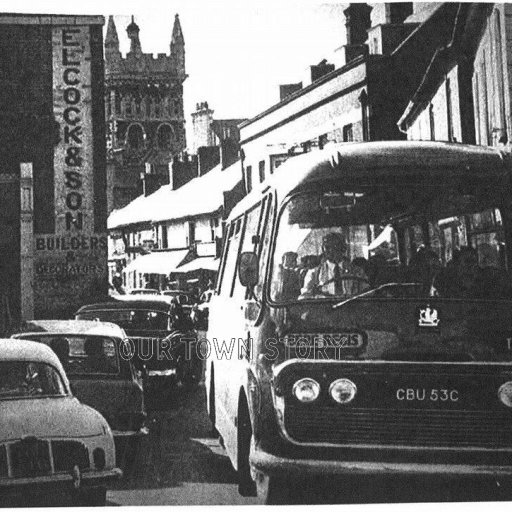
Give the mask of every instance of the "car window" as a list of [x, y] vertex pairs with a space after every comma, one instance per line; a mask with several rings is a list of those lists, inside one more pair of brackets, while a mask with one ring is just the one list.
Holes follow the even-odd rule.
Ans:
[[157, 311], [149, 309], [122, 309], [113, 310], [97, 310], [79, 313], [76, 319], [86, 320], [107, 321], [112, 322], [129, 331], [134, 329], [141, 330], [167, 330], [168, 326], [169, 317], [168, 313], [161, 311]]
[[52, 348], [60, 360], [65, 369], [67, 374], [71, 376], [85, 374], [110, 374], [114, 375], [119, 373], [119, 363], [115, 341], [110, 338], [99, 336], [75, 335], [38, 335], [31, 334], [26, 338], [44, 343]]
[[18, 361], [4, 361], [0, 363], [0, 400], [22, 398], [53, 397], [66, 395], [66, 389], [60, 375], [56, 369], [50, 365], [38, 362]]

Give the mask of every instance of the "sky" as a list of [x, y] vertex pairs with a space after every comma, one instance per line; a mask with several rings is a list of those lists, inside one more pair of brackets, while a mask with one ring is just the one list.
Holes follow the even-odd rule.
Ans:
[[3, 12], [70, 14], [99, 14], [105, 16], [105, 29], [109, 14], [114, 15], [122, 52], [126, 52], [130, 45], [125, 31], [132, 14], [140, 28], [140, 37], [143, 53], [168, 53], [175, 13], [179, 14], [185, 41], [187, 79], [184, 83], [184, 103], [187, 128], [191, 125], [190, 115], [198, 102], [207, 101], [216, 119], [239, 118], [250, 118], [279, 101], [279, 84], [291, 83], [303, 81], [309, 66], [319, 62], [345, 43], [345, 33], [343, 9], [348, 5], [330, 0], [137, 0], [92, 0], [77, 2], [58, 0], [26, 0], [22, 1], [0, 0]]

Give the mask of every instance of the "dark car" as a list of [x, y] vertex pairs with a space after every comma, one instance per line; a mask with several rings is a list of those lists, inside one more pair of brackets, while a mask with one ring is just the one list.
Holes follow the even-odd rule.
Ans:
[[146, 392], [169, 390], [177, 383], [187, 383], [200, 377], [194, 374], [192, 361], [196, 359], [195, 336], [190, 318], [177, 303], [167, 298], [155, 299], [149, 297], [145, 299], [131, 299], [92, 304], [81, 307], [76, 314], [76, 319], [113, 322], [123, 328], [129, 340], [135, 365], [144, 375]]
[[75, 395], [84, 403], [99, 411], [107, 420], [112, 430], [116, 444], [119, 465], [126, 469], [133, 464], [141, 439], [149, 433], [145, 425], [146, 418], [142, 382], [131, 361], [123, 356], [126, 334], [119, 326], [111, 323], [69, 320], [36, 320], [27, 322], [23, 326], [23, 332], [13, 335], [13, 338], [26, 339], [43, 343], [51, 348], [59, 358], [68, 376]]

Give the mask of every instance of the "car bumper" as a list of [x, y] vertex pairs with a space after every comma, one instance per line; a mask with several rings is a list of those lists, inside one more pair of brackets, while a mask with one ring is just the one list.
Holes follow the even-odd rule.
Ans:
[[105, 487], [122, 477], [122, 470], [118, 468], [114, 468], [109, 470], [95, 471], [89, 471], [75, 474], [69, 473], [63, 473], [33, 477], [19, 478], [0, 478], [0, 494], [2, 498], [11, 495], [17, 496], [26, 491], [32, 493], [55, 491], [69, 491], [93, 487]]
[[362, 474], [367, 475], [408, 476], [453, 476], [512, 477], [512, 466], [484, 465], [454, 464], [403, 463], [391, 462], [327, 460], [294, 459], [277, 456], [261, 450], [252, 450], [250, 456], [251, 470], [269, 475], [290, 476], [309, 475], [313, 476], [340, 475], [355, 475]]

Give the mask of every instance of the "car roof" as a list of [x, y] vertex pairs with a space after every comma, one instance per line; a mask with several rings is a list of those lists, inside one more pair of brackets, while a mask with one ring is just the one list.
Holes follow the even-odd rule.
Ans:
[[153, 298], [143, 299], [139, 297], [133, 298], [127, 298], [130, 296], [123, 296], [124, 298], [119, 300], [107, 302], [90, 304], [82, 306], [75, 314], [95, 311], [114, 310], [139, 309], [144, 310], [157, 310], [168, 313], [170, 304], [169, 300], [162, 296], [157, 299]]
[[91, 320], [32, 320], [24, 323], [20, 334], [35, 333], [65, 334], [84, 335], [84, 334], [91, 335], [106, 336], [120, 338], [124, 338], [126, 333], [116, 324], [109, 322], [102, 322]]
[[0, 361], [25, 361], [46, 363], [56, 367], [63, 373], [61, 364], [57, 356], [52, 349], [45, 344], [33, 341], [12, 338], [8, 339], [2, 338], [0, 341]]

